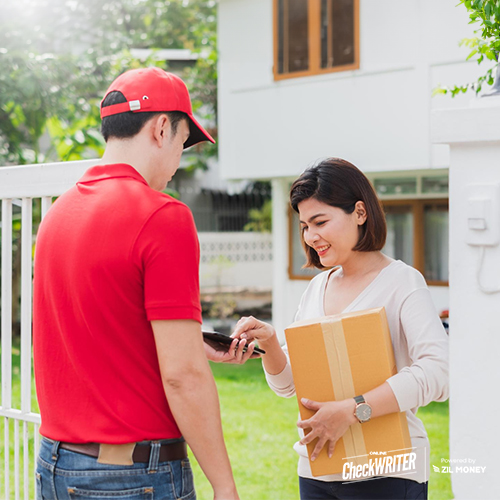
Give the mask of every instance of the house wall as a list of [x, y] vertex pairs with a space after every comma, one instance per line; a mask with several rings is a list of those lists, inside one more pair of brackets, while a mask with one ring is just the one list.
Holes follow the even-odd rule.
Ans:
[[[474, 36], [465, 8], [450, 0], [360, 0], [360, 70], [349, 71], [275, 81], [273, 77], [273, 0], [220, 0], [219, 9], [219, 154], [221, 175], [231, 179], [273, 179], [273, 238], [274, 258], [273, 321], [279, 331], [292, 321], [301, 295], [309, 281], [288, 279], [288, 220], [286, 215], [288, 183], [321, 157], [334, 156], [346, 158], [366, 172], [378, 172], [440, 168], [449, 166], [449, 145], [433, 144], [430, 138], [430, 112], [436, 108], [456, 108], [466, 106], [471, 95], [431, 97], [432, 91], [439, 84], [451, 86], [471, 82], [488, 69], [487, 63], [480, 67], [474, 61], [464, 62], [470, 50], [459, 46], [460, 39]], [[447, 287], [430, 287], [437, 311], [449, 308], [449, 291]]]
[[465, 9], [450, 0], [360, 0], [360, 70], [289, 79], [277, 82], [273, 81], [273, 0], [221, 0], [219, 10], [219, 40], [220, 58], [219, 73], [220, 173], [227, 178], [268, 178], [297, 175], [307, 166], [323, 156], [339, 156], [348, 159], [366, 171], [394, 170], [448, 165], [448, 150], [446, 146], [432, 146], [429, 137], [429, 110], [434, 106], [445, 107], [463, 105], [463, 101], [445, 97], [431, 98], [431, 89], [437, 84], [466, 83], [484, 70], [473, 62], [463, 63], [469, 50], [458, 46], [459, 39], [473, 35]]

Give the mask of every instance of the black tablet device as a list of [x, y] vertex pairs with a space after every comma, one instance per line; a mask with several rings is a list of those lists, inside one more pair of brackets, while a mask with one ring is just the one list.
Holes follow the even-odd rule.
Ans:
[[[204, 338], [217, 342], [221, 344], [229, 346], [232, 342], [235, 339], [223, 333], [218, 332], [214, 332], [202, 331]], [[255, 346], [254, 352], [260, 354], [265, 354], [265, 351]], [[247, 349], [246, 345], [243, 349], [245, 353]]]

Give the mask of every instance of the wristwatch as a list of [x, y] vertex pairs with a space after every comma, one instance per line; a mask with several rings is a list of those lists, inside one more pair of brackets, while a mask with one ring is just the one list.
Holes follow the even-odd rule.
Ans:
[[367, 403], [362, 395], [354, 397], [356, 404], [354, 415], [360, 423], [364, 423], [368, 422], [371, 418], [372, 410], [371, 406]]

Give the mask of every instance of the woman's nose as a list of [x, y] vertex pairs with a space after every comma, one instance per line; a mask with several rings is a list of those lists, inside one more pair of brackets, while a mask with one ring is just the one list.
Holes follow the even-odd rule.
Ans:
[[319, 236], [315, 230], [309, 229], [305, 235], [304, 238], [305, 242], [310, 246], [314, 246], [314, 242], [318, 241], [319, 237]]

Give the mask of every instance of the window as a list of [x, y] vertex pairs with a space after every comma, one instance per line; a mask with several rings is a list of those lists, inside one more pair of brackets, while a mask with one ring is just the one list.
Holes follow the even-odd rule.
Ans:
[[359, 0], [274, 0], [275, 22], [275, 54], [274, 75], [276, 80], [359, 68]]
[[430, 286], [448, 285], [448, 199], [431, 200], [421, 199], [419, 200], [389, 200], [383, 201], [386, 217], [388, 233], [386, 243], [383, 252], [390, 257], [401, 260], [421, 271]]

